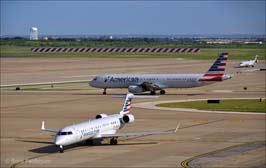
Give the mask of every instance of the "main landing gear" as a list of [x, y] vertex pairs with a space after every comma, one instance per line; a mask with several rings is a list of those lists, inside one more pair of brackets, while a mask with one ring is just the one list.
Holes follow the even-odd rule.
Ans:
[[151, 95], [155, 95], [157, 93], [155, 91], [151, 91], [150, 93]]
[[104, 88], [103, 95], [106, 95], [106, 88]]
[[166, 93], [166, 91], [164, 90], [160, 90], [160, 94], [162, 95]]
[[110, 144], [113, 145], [117, 145], [118, 141], [117, 142], [117, 138], [114, 138], [110, 139]]
[[60, 147], [59, 152], [62, 153], [64, 152], [64, 149], [62, 145], [60, 145]]
[[[166, 91], [164, 90], [160, 90], [160, 94], [162, 95], [166, 93]], [[155, 91], [151, 91], [150, 94], [152, 95], [156, 95], [156, 92]]]

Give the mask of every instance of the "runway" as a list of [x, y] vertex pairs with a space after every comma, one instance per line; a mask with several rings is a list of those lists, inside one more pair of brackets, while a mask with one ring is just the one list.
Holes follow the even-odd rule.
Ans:
[[[128, 91], [124, 89], [107, 90], [108, 95], [101, 95], [102, 90], [91, 88], [86, 84], [81, 86], [79, 90], [59, 91], [56, 87], [50, 91], [13, 91], [1, 90], [1, 167], [127, 167], [183, 167], [182, 162], [197, 156], [238, 145], [265, 141], [265, 115], [249, 115], [206, 113], [197, 113], [181, 111], [177, 112], [153, 109], [132, 108], [132, 114], [136, 117], [135, 122], [126, 126], [121, 132], [156, 131], [168, 130], [175, 128], [177, 123], [181, 123], [180, 131], [173, 135], [161, 135], [123, 139], [119, 139], [119, 144], [115, 146], [110, 146], [106, 140], [102, 145], [90, 146], [79, 144], [68, 147], [63, 154], [59, 153], [57, 148], [52, 144], [53, 138], [51, 134], [40, 131], [41, 121], [45, 119], [46, 127], [56, 129], [73, 123], [77, 123], [94, 117], [100, 113], [112, 114], [120, 112], [124, 100], [111, 97], [115, 94], [124, 94]], [[74, 76], [74, 80], [86, 80], [89, 75], [109, 73], [141, 73], [145, 72], [150, 73], [158, 72], [163, 73], [182, 72], [191, 73], [204, 73], [213, 61], [178, 60], [173, 58], [165, 59], [109, 59], [55, 58], [1, 58], [1, 85], [20, 83], [39, 83], [53, 81], [62, 81], [67, 78], [61, 78], [61, 76], [68, 77]], [[233, 67], [237, 62], [229, 62], [226, 72], [235, 75], [232, 79], [212, 85], [189, 89], [167, 89], [167, 94], [154, 101], [165, 101], [195, 99], [222, 98], [254, 98], [265, 97], [265, 71], [251, 71], [247, 72]], [[227, 165], [229, 157], [222, 157], [217, 160], [213, 159], [209, 162], [204, 162], [204, 167], [226, 166], [255, 167], [265, 164], [265, 153], [261, 151], [266, 147], [262, 145], [257, 148], [244, 153], [241, 158], [239, 153], [230, 156], [232, 160]], [[133, 100], [133, 104], [148, 102], [152, 100]], [[265, 61], [260, 61], [256, 68], [265, 67]], [[217, 90], [229, 90], [233, 92], [213, 92]], [[232, 162], [235, 158], [238, 162]], [[247, 90], [242, 89], [247, 86]]]

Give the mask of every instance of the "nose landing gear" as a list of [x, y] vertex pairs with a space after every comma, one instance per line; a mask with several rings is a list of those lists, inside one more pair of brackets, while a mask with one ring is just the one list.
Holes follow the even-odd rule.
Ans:
[[62, 145], [60, 145], [59, 149], [60, 147], [59, 151], [60, 153], [64, 153], [64, 149]]
[[104, 88], [103, 95], [106, 95], [106, 88]]

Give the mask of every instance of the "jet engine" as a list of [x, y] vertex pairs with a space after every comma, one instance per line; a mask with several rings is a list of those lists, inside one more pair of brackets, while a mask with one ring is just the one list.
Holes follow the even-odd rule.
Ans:
[[126, 114], [128, 115], [124, 115], [122, 118], [122, 121], [125, 123], [129, 123], [133, 122], [135, 118], [134, 117], [132, 114]]
[[145, 91], [143, 87], [134, 85], [130, 85], [128, 88], [128, 91], [131, 93], [141, 93]]
[[107, 114], [97, 114], [95, 118], [96, 119], [104, 118], [108, 116]]

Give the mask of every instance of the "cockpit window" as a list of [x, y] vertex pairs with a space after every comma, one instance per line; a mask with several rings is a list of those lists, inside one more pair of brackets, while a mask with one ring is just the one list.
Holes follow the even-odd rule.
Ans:
[[74, 134], [70, 131], [71, 132], [59, 132], [56, 134], [60, 136], [61, 135], [70, 135]]

